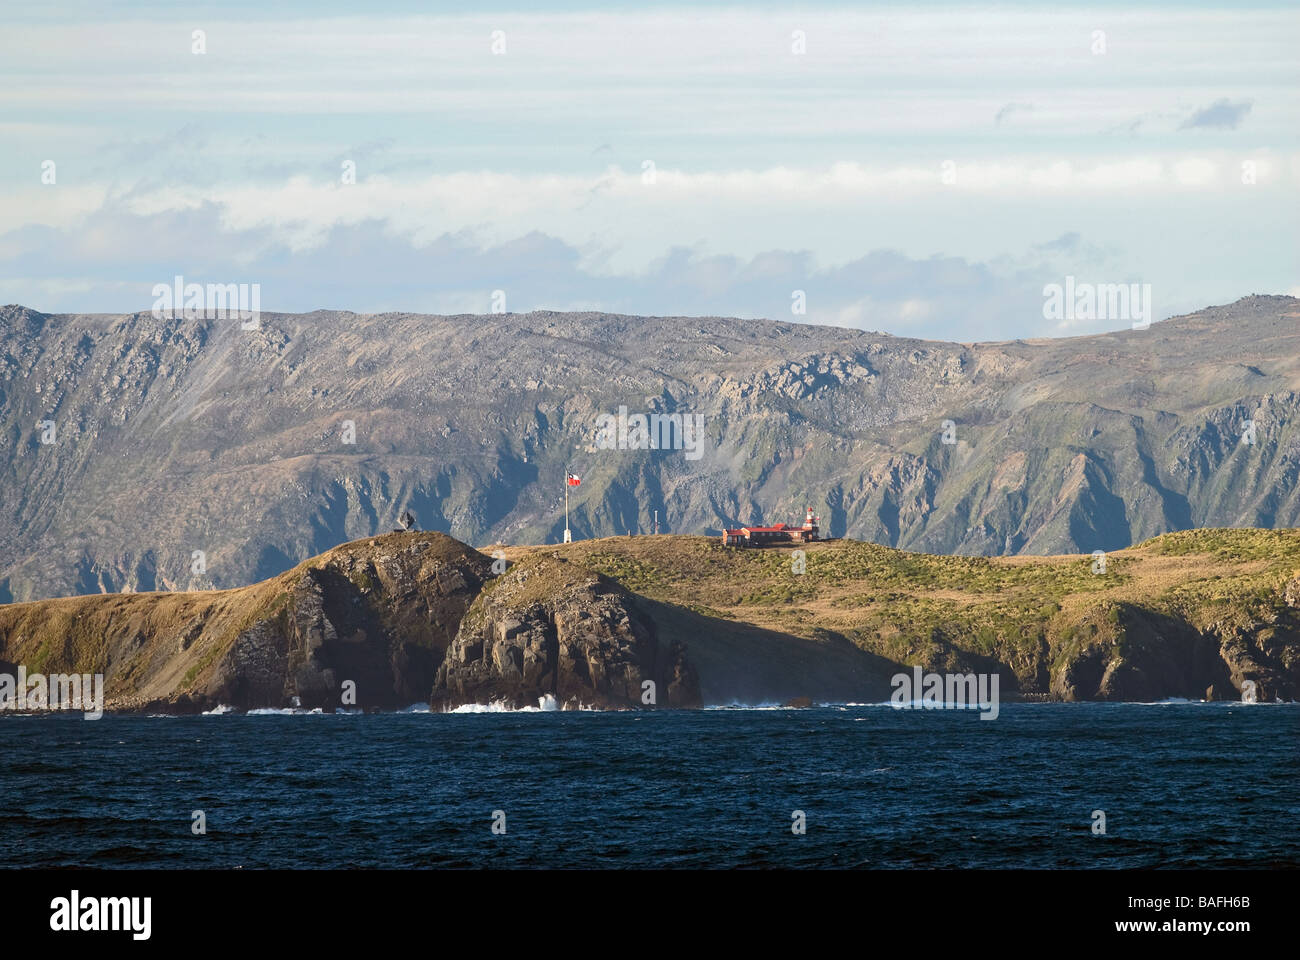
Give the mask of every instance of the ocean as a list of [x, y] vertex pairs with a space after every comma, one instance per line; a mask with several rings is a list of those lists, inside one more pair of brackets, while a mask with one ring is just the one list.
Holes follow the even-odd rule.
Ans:
[[1004, 703], [996, 720], [983, 722], [976, 711], [896, 710], [887, 705], [848, 705], [798, 709], [714, 709], [698, 711], [204, 715], [187, 717], [0, 717], [0, 867], [241, 868], [1115, 868], [1300, 866], [1300, 704], [1174, 703]]

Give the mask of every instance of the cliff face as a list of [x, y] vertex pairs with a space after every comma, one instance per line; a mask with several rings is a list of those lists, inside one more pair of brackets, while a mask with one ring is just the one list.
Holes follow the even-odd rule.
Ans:
[[[1207, 526], [1284, 527], [1300, 524], [1300, 303], [1290, 297], [1252, 297], [1136, 330], [1073, 339], [981, 344], [929, 342], [861, 331], [754, 320], [637, 317], [584, 313], [436, 317], [401, 314], [264, 314], [257, 332], [215, 321], [126, 316], [54, 316], [14, 306], [0, 312], [0, 601], [102, 592], [231, 588], [266, 579], [346, 541], [386, 532], [403, 510], [467, 542], [557, 542], [563, 529], [561, 478], [570, 469], [584, 478], [573, 494], [571, 527], [579, 539], [648, 530], [654, 510], [671, 533], [707, 533], [738, 522], [790, 520], [813, 503], [829, 533], [922, 552], [973, 555], [1080, 553], [1121, 548], [1167, 531]], [[631, 414], [702, 416], [706, 435], [694, 459], [687, 452], [597, 448], [598, 418], [622, 407]], [[191, 562], [196, 550], [207, 556], [200, 573]]]
[[700, 707], [699, 679], [686, 659], [684, 642], [659, 636], [655, 623], [638, 608], [635, 598], [617, 584], [558, 558], [541, 558], [512, 569], [490, 586], [470, 610], [436, 677], [431, 702], [435, 710], [470, 703], [501, 702], [515, 707], [534, 706], [548, 694], [560, 705], [602, 708], [651, 706]]
[[1262, 621], [1243, 623], [1216, 622], [1201, 630], [1192, 622], [1140, 608], [1126, 607], [1114, 610], [1109, 627], [1094, 631], [1087, 643], [1067, 645], [1051, 674], [1050, 691], [1053, 699], [1150, 702], [1171, 697], [1216, 700], [1238, 700], [1247, 681], [1254, 684], [1258, 702], [1300, 700], [1300, 617], [1294, 609], [1279, 609]]
[[297, 701], [304, 707], [370, 706], [383, 707], [406, 706], [425, 701], [444, 652], [455, 636], [461, 619], [490, 572], [490, 560], [440, 534], [410, 535], [397, 534], [378, 539], [365, 548], [334, 550], [322, 564], [304, 569], [273, 608], [239, 634], [229, 652], [217, 662], [200, 695], [209, 701], [244, 706], [251, 704], [277, 706]]

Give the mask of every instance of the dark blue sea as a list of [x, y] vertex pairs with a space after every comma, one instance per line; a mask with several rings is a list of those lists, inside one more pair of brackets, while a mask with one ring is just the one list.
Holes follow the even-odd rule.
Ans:
[[[905, 868], [1030, 867], [1139, 868], [1300, 866], [1300, 705], [1170, 704], [1004, 704], [997, 720], [981, 721], [977, 712], [902, 710], [881, 706], [606, 713], [591, 712], [341, 715], [222, 715], [187, 717], [2, 717], [0, 726], [0, 866], [324, 868], [633, 868]], [[195, 810], [205, 811], [206, 835], [191, 832]], [[805, 813], [806, 834], [792, 833], [795, 810]], [[1106, 833], [1093, 833], [1095, 810], [1104, 811]], [[493, 833], [494, 810], [504, 813], [504, 833]]]

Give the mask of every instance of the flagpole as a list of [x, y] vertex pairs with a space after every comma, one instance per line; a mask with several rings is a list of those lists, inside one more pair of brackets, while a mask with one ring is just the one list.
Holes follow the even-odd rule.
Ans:
[[563, 542], [567, 544], [571, 542], [571, 532], [569, 526], [569, 474], [566, 469], [565, 488], [566, 523]]

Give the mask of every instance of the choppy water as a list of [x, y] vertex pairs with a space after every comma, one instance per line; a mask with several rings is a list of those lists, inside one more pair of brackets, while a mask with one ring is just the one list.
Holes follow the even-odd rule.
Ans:
[[[898, 711], [882, 706], [632, 713], [510, 713], [159, 717], [1, 717], [0, 731], [0, 866], [362, 867], [1047, 867], [1300, 866], [1300, 706], [1220, 704], [1006, 704], [993, 722], [971, 711]], [[206, 811], [207, 835], [191, 834], [192, 811]], [[806, 812], [807, 835], [791, 834], [793, 810]], [[1094, 836], [1092, 811], [1105, 811], [1107, 833]], [[491, 833], [496, 810], [505, 811], [505, 835]]]

